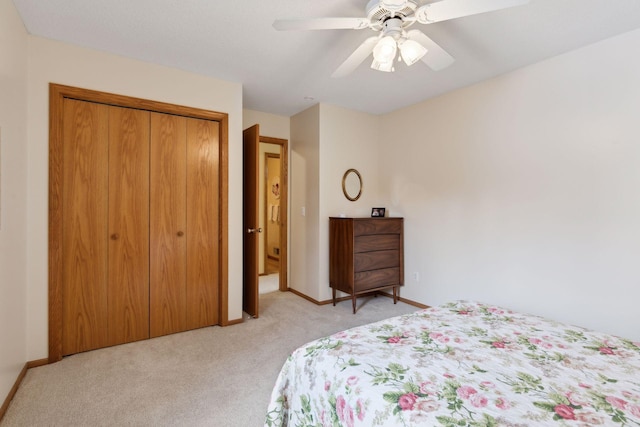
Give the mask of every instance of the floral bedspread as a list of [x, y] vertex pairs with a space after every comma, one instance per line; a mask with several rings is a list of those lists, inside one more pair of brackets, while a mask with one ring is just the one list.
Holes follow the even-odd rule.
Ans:
[[478, 303], [460, 301], [351, 329], [309, 343], [295, 351], [285, 363], [274, 387], [264, 426], [592, 426], [640, 426], [640, 343]]

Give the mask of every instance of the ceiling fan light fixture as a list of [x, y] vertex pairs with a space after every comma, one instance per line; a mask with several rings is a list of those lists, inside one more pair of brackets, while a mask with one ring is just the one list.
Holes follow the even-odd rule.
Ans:
[[400, 51], [401, 56], [406, 65], [410, 66], [419, 61], [429, 51], [419, 43], [413, 40], [405, 39], [398, 43]]
[[380, 62], [375, 59], [373, 61], [371, 65], [371, 68], [378, 71], [388, 72], [392, 72], [396, 70], [394, 69], [393, 64], [393, 57], [390, 61], [386, 62]]
[[375, 61], [382, 64], [385, 63], [392, 63], [396, 55], [397, 49], [397, 44], [394, 38], [390, 36], [385, 36], [380, 39], [376, 45], [373, 50], [373, 54]]

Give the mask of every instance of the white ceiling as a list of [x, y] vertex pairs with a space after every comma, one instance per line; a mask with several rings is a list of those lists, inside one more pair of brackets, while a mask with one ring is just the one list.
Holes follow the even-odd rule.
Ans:
[[457, 59], [449, 68], [435, 72], [420, 62], [408, 68], [403, 64], [397, 65], [395, 74], [370, 70], [368, 60], [347, 77], [336, 79], [330, 75], [364, 40], [374, 34], [371, 30], [336, 30], [281, 32], [273, 30], [272, 23], [276, 18], [364, 17], [366, 0], [13, 0], [28, 30], [32, 34], [231, 81], [243, 83], [243, 108], [290, 116], [320, 102], [376, 114], [386, 113], [450, 91], [640, 27], [640, 0], [532, 0], [524, 6], [428, 25], [415, 25]]

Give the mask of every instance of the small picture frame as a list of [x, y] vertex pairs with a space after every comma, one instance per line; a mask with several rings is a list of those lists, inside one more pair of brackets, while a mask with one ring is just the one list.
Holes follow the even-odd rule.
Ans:
[[385, 210], [387, 210], [383, 207], [373, 207], [371, 213], [371, 217], [375, 217], [373, 218], [380, 217], [385, 217]]

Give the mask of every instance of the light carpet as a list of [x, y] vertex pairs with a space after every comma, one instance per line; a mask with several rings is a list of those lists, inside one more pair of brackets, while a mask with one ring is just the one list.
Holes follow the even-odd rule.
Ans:
[[283, 363], [293, 350], [304, 343], [344, 329], [398, 315], [417, 311], [415, 307], [400, 302], [395, 305], [389, 297], [362, 297], [358, 299], [358, 313], [352, 314], [350, 301], [341, 302], [335, 308], [331, 305], [318, 306], [289, 292], [273, 292], [260, 296], [260, 317], [229, 327], [211, 327], [69, 356], [57, 363], [29, 370], [0, 425], [4, 427], [15, 426], [220, 426], [239, 427], [262, 426], [274, 382]]
[[279, 290], [279, 273], [272, 274], [259, 276], [259, 294], [263, 294]]

